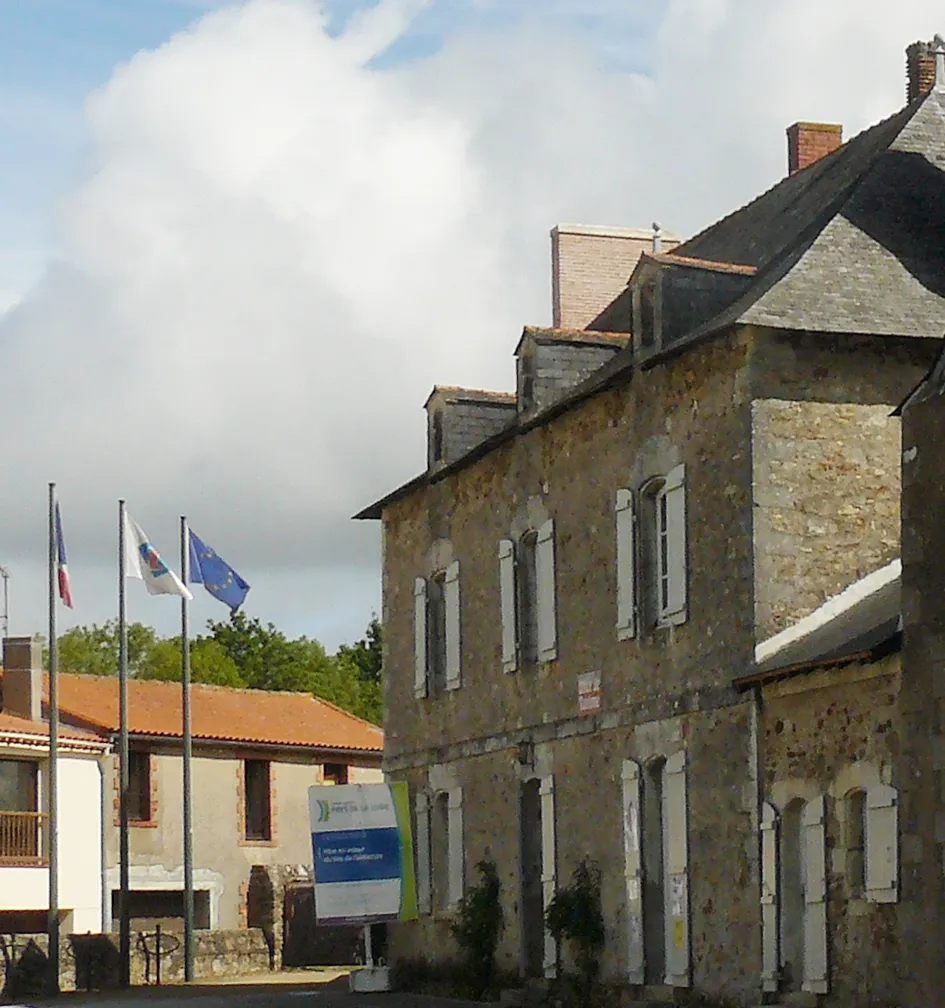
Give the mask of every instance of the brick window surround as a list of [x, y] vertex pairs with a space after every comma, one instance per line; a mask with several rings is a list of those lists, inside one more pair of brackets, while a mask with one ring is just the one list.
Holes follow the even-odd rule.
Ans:
[[275, 765], [268, 760], [249, 757], [243, 757], [237, 767], [237, 805], [239, 846], [277, 847]]
[[[129, 754], [129, 827], [144, 828], [156, 828], [158, 824], [158, 812], [157, 773], [156, 758], [154, 754], [143, 750], [130, 749]], [[120, 770], [118, 756], [114, 759], [113, 792], [114, 826], [120, 826]], [[147, 818], [140, 818], [142, 810], [147, 812]]]

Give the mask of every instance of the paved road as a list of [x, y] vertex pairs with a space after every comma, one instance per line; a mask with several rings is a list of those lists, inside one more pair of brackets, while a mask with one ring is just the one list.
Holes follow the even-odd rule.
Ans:
[[66, 994], [54, 1001], [27, 999], [21, 1003], [29, 1008], [39, 1008], [55, 1004], [59, 1008], [168, 1008], [194, 1001], [193, 1008], [472, 1008], [474, 1003], [406, 994], [351, 994], [343, 989], [329, 989], [336, 985], [316, 984], [296, 985], [267, 983], [250, 985], [173, 986], [160, 988], [137, 989], [126, 993], [112, 992], [97, 994]]

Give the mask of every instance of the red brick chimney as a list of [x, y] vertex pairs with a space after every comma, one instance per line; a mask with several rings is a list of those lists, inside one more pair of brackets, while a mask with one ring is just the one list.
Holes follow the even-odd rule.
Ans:
[[840, 147], [842, 143], [842, 125], [833, 124], [798, 122], [787, 128], [789, 175], [807, 167]]
[[911, 103], [931, 90], [935, 81], [935, 61], [934, 42], [925, 42], [916, 41], [906, 48], [907, 102]]

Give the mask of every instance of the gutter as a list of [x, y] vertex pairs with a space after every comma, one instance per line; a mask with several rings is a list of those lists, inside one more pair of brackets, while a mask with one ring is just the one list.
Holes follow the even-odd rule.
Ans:
[[[319, 746], [315, 745], [262, 742], [247, 740], [218, 739], [194, 736], [193, 742], [207, 748], [217, 748], [247, 750], [248, 749], [282, 753], [306, 751], [315, 753], [321, 756], [371, 756], [381, 759], [383, 755], [383, 749], [366, 749]], [[129, 740], [153, 743], [168, 744], [183, 743], [180, 736], [154, 734], [142, 734], [129, 732]], [[114, 744], [118, 739], [118, 732], [108, 729], [110, 741]]]

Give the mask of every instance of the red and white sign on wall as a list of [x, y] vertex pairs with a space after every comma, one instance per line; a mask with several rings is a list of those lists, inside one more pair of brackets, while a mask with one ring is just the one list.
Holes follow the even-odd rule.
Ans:
[[589, 714], [601, 710], [601, 675], [599, 671], [582, 674], [578, 676], [578, 714]]

